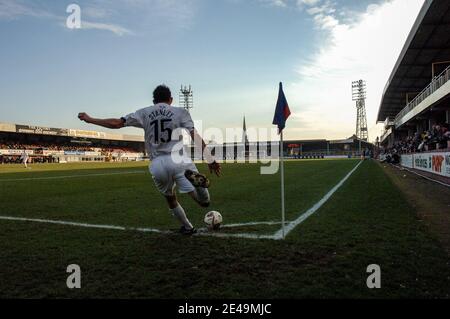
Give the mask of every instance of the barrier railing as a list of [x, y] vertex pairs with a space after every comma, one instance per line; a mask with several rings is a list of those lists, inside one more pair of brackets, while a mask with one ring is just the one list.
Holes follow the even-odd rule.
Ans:
[[435, 77], [429, 85], [411, 101], [407, 104], [405, 108], [397, 115], [395, 119], [395, 123], [398, 124], [401, 119], [421, 103], [428, 97], [440, 88], [447, 82], [450, 80], [450, 65], [442, 73]]

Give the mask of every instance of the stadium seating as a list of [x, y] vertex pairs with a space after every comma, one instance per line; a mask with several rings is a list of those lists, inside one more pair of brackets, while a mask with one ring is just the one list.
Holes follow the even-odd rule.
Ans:
[[108, 158], [120, 157], [120, 154], [136, 154], [141, 152], [130, 147], [98, 147], [72, 144], [70, 143], [48, 143], [44, 142], [37, 144], [24, 144], [16, 142], [12, 142], [0, 141], [0, 149], [3, 153], [0, 151], [0, 164], [12, 164], [21, 162], [20, 156], [24, 150], [30, 153], [30, 162], [35, 163], [51, 163], [60, 161], [49, 153], [64, 153], [69, 154], [73, 153], [80, 156], [90, 155], [97, 158], [97, 160]]
[[382, 153], [385, 154], [400, 154], [417, 153], [427, 151], [446, 151], [450, 149], [450, 129], [448, 124], [441, 125], [436, 125], [432, 126], [431, 130], [422, 132], [422, 133], [417, 132], [412, 136], [410, 136], [403, 140], [396, 142], [392, 147], [384, 149]]

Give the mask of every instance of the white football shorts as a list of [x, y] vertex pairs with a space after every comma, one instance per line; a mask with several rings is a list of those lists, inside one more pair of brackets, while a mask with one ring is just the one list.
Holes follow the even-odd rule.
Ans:
[[157, 188], [162, 194], [167, 196], [174, 195], [174, 190], [177, 186], [179, 193], [188, 193], [196, 190], [195, 188], [184, 175], [186, 170], [190, 170], [198, 173], [198, 171], [194, 163], [187, 157], [182, 163], [175, 163], [172, 159], [171, 155], [162, 155], [153, 159], [150, 165], [150, 173], [151, 173], [155, 184]]

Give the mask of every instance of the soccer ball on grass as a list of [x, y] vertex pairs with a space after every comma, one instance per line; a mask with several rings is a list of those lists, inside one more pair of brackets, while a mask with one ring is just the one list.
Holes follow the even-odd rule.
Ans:
[[223, 220], [222, 216], [219, 212], [215, 211], [209, 211], [205, 216], [204, 221], [207, 226], [209, 230], [219, 230], [222, 224]]

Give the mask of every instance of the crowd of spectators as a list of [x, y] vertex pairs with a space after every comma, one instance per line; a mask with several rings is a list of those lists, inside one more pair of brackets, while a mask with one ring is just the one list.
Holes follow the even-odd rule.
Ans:
[[92, 147], [81, 145], [75, 145], [67, 143], [65, 144], [56, 144], [43, 142], [38, 144], [26, 144], [11, 142], [0, 143], [0, 149], [21, 150], [25, 149], [28, 150], [41, 150], [64, 151], [95, 151]]
[[397, 142], [390, 148], [384, 150], [381, 155], [383, 155], [383, 160], [389, 163], [398, 164], [400, 161], [400, 154], [416, 153], [435, 150], [444, 150], [449, 149], [450, 139], [450, 127], [448, 123], [443, 125], [435, 125], [429, 130], [422, 132], [415, 132], [414, 136], [410, 136], [403, 140]]
[[62, 151], [79, 151], [90, 152], [99, 151], [103, 153], [122, 152], [122, 153], [131, 152], [136, 152], [136, 150], [131, 148], [121, 147], [117, 147], [113, 148], [109, 147], [97, 147], [82, 145], [76, 145], [69, 143], [63, 144], [65, 143], [52, 144], [54, 143], [45, 143], [45, 142], [37, 144], [26, 144], [10, 142], [0, 142], [0, 149], [19, 150], [32, 150], [37, 151], [41, 150]]
[[112, 147], [88, 145], [84, 144], [66, 143], [54, 143], [40, 142], [37, 144], [31, 143], [13, 142], [2, 140], [0, 140], [0, 150], [13, 150], [18, 151], [13, 154], [4, 153], [3, 156], [0, 151], [0, 164], [6, 164], [21, 163], [22, 161], [21, 156], [22, 150], [33, 151], [33, 153], [29, 159], [30, 163], [53, 163], [58, 161], [58, 158], [48, 155], [44, 155], [44, 151], [82, 152], [96, 152], [108, 159], [114, 160], [113, 154], [118, 153], [120, 159], [120, 154], [129, 153], [133, 153], [140, 152], [135, 149], [130, 147]]
[[431, 130], [425, 131], [421, 133], [418, 132], [413, 136], [408, 137], [404, 140], [395, 143], [391, 149], [391, 151], [395, 149], [397, 153], [405, 154], [406, 153], [413, 153], [426, 151], [433, 150], [443, 150], [449, 148], [450, 134], [449, 124], [444, 125], [434, 125]]

